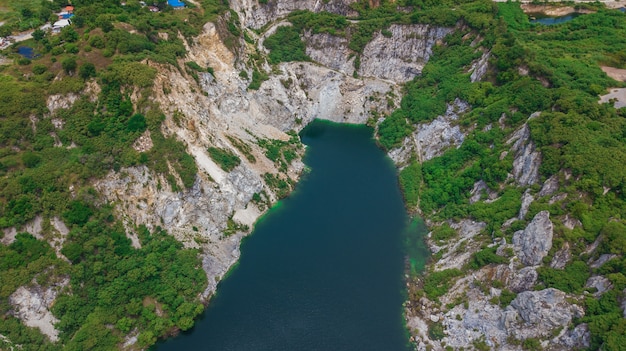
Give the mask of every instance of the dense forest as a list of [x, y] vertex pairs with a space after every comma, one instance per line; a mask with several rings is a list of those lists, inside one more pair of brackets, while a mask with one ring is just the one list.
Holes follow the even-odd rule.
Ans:
[[[129, 333], [137, 336], [139, 347], [147, 347], [179, 330], [188, 330], [203, 309], [199, 296], [208, 283], [196, 250], [186, 249], [163, 229], [131, 228], [141, 240], [137, 249], [127, 237], [125, 226], [92, 186], [94, 180], [124, 167], [142, 165], [165, 177], [173, 190], [192, 187], [199, 169], [181, 141], [162, 133], [163, 112], [150, 98], [156, 71], [147, 62], [169, 65], [192, 76], [213, 70], [185, 60], [188, 41], [199, 34], [204, 23], [226, 17], [227, 36], [223, 38], [230, 48], [255, 43], [223, 0], [204, 0], [175, 11], [162, 0], [156, 1], [157, 14], [135, 2], [75, 0], [73, 23], [55, 35], [37, 29], [24, 44], [34, 48], [35, 58], [18, 56], [16, 43], [2, 52], [10, 61], [0, 66], [0, 229], [18, 228], [42, 218], [42, 238], [19, 232], [10, 245], [0, 245], [0, 334], [24, 350], [58, 350], [110, 349], [119, 347]], [[467, 102], [472, 108], [457, 121], [467, 135], [462, 145], [423, 163], [414, 158], [398, 173], [408, 209], [439, 225], [431, 227], [433, 240], [454, 240], [455, 234], [446, 221], [469, 218], [489, 224], [477, 239], [486, 243], [504, 237], [509, 243], [515, 231], [524, 228], [537, 212], [548, 210], [554, 219], [570, 215], [582, 224], [570, 230], [556, 219], [554, 244], [544, 263], [566, 244], [574, 258], [561, 270], [544, 265], [538, 269], [539, 289], [550, 286], [582, 297], [586, 315], [575, 323], [588, 323], [592, 335], [591, 349], [622, 350], [626, 344], [626, 320], [619, 302], [625, 299], [626, 273], [626, 110], [598, 103], [598, 95], [613, 87], [625, 86], [602, 73], [600, 65], [626, 69], [626, 14], [596, 4], [584, 5], [591, 12], [554, 27], [531, 23], [517, 4], [462, 0], [383, 1], [377, 7], [364, 0], [350, 5], [359, 16], [351, 18], [325, 12], [294, 11], [285, 18], [293, 26], [281, 27], [264, 41], [269, 57], [253, 56], [249, 89], [256, 90], [271, 73], [262, 68], [290, 61], [309, 61], [303, 37], [305, 31], [348, 37], [356, 69], [364, 47], [378, 32], [386, 36], [389, 25], [424, 23], [457, 29], [436, 46], [421, 75], [406, 84], [400, 107], [377, 125], [377, 141], [386, 151], [400, 146], [419, 124], [432, 121], [457, 99]], [[555, 202], [548, 196], [536, 198], [525, 217], [503, 227], [504, 222], [518, 214], [524, 189], [511, 181], [513, 155], [502, 156], [511, 133], [526, 124], [541, 155], [540, 183], [555, 176], [565, 197]], [[10, 315], [9, 296], [21, 286], [42, 286], [68, 279], [51, 312], [58, 320], [59, 340], [55, 343]], [[0, 1], [0, 22], [0, 37], [34, 28], [56, 18], [65, 1]], [[486, 244], [462, 270], [426, 273], [420, 293], [434, 300], [443, 295], [456, 276], [506, 260]], [[258, 141], [266, 156], [283, 170], [296, 156], [296, 141]], [[598, 299], [584, 295], [586, 279], [593, 274], [607, 277], [613, 287]], [[241, 159], [227, 150], [213, 147], [207, 152], [227, 172], [241, 163]], [[50, 111], [45, 103], [48, 95], [83, 93], [69, 108]], [[470, 192], [479, 179], [498, 195], [496, 201], [470, 203]], [[471, 82], [468, 68], [487, 51], [490, 55], [488, 71], [483, 81]], [[58, 252], [49, 243], [55, 241], [51, 222], [60, 218], [70, 230]], [[147, 152], [137, 152], [131, 145], [148, 130], [155, 145]], [[265, 182], [285, 197], [292, 185], [267, 173]], [[608, 253], [612, 258], [596, 269], [588, 263]], [[506, 306], [515, 296], [507, 290], [498, 302]], [[243, 144], [239, 148], [249, 160], [254, 158]], [[596, 242], [597, 250], [588, 253], [587, 248]], [[540, 185], [527, 187], [536, 194]], [[249, 79], [246, 69], [239, 76]], [[96, 82], [100, 90], [89, 89]]]

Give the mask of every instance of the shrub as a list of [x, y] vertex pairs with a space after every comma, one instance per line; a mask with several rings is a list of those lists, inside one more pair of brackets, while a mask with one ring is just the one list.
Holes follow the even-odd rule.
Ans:
[[264, 44], [265, 47], [270, 50], [268, 58], [270, 63], [275, 64], [282, 62], [299, 61], [309, 61], [310, 59], [305, 52], [305, 43], [301, 40], [297, 29], [291, 26], [282, 26], [277, 29], [275, 33], [265, 39]]
[[210, 156], [224, 171], [228, 172], [232, 171], [235, 167], [239, 165], [241, 161], [238, 156], [234, 154], [229, 150], [213, 147], [209, 147], [208, 150]]
[[73, 74], [76, 69], [77, 65], [77, 63], [74, 57], [67, 57], [61, 62], [63, 70], [69, 75]]

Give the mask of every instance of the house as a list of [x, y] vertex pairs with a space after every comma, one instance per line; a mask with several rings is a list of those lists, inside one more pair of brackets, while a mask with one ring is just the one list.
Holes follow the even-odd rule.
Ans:
[[65, 11], [58, 13], [58, 19], [60, 20], [64, 19], [68, 19], [74, 16], [74, 14], [66, 11]]
[[73, 13], [74, 9], [74, 6], [70, 5], [68, 5], [66, 6], [64, 11], [68, 13]]
[[153, 5], [149, 6], [148, 7], [151, 13], [152, 12], [158, 12], [160, 11], [158, 7], [156, 6], [151, 6]]
[[181, 9], [185, 7], [185, 5], [182, 1], [178, 0], [168, 0], [168, 5], [174, 8], [175, 9]]
[[61, 29], [70, 25], [71, 23], [72, 22], [68, 19], [62, 19], [55, 22], [52, 27], [52, 31], [55, 32], [60, 32]]

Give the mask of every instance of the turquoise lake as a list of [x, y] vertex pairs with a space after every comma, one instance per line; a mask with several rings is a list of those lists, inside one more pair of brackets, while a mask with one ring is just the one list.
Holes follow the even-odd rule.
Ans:
[[[302, 130], [301, 137], [307, 148], [304, 162], [310, 169], [289, 198], [283, 200], [258, 221], [252, 234], [242, 242], [240, 262], [220, 284], [206, 311], [193, 329], [158, 345], [157, 350], [263, 351], [352, 350], [410, 351], [403, 321], [405, 242], [415, 242], [422, 229], [410, 221], [403, 204], [394, 165], [376, 145], [370, 128], [315, 121]], [[418, 260], [425, 259], [426, 253], [422, 251]], [[413, 245], [411, 251], [420, 250]]]

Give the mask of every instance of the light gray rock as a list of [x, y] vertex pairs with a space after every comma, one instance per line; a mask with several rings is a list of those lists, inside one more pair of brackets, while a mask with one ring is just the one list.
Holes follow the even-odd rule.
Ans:
[[476, 203], [482, 199], [483, 195], [486, 195], [487, 200], [492, 200], [496, 199], [498, 194], [494, 191], [490, 189], [484, 180], [480, 180], [475, 183], [471, 192], [470, 191], [471, 196], [469, 200], [470, 204]]
[[482, 55], [477, 61], [473, 63], [470, 69], [471, 73], [470, 78], [471, 82], [476, 82], [481, 80], [486, 73], [488, 69], [488, 64], [490, 56], [490, 52], [486, 50]]
[[507, 285], [510, 290], [517, 293], [530, 290], [534, 287], [538, 277], [538, 275], [534, 267], [524, 267], [516, 273], [514, 273], [512, 278]]
[[465, 136], [458, 125], [455, 125], [455, 121], [459, 119], [459, 115], [467, 111], [470, 107], [466, 102], [456, 99], [452, 104], [448, 104], [447, 109], [445, 114], [428, 123], [418, 124], [412, 135], [404, 139], [403, 143], [400, 147], [391, 150], [388, 154], [392, 159], [396, 165], [403, 165], [407, 163], [413, 155], [417, 154], [418, 161], [423, 162], [429, 160], [442, 154], [448, 148], [454, 146], [459, 146], [463, 143]]
[[528, 291], [519, 293], [515, 299], [511, 302], [510, 307], [517, 311], [524, 323], [532, 325], [543, 325], [550, 329], [561, 326], [566, 326], [574, 318], [582, 317], [584, 313], [583, 309], [576, 305], [572, 305], [566, 301], [566, 294], [559, 290], [551, 288], [538, 291]]
[[553, 175], [545, 181], [543, 185], [538, 194], [539, 197], [541, 197], [554, 194], [559, 188], [559, 186], [558, 179], [556, 175]]
[[568, 214], [566, 214], [562, 221], [564, 226], [567, 228], [571, 230], [578, 226], [579, 227], [583, 226], [582, 225], [582, 223], [577, 219], [573, 217], [572, 217]]
[[529, 208], [531, 204], [534, 200], [534, 197], [530, 194], [531, 190], [527, 189], [522, 196], [521, 201], [521, 206], [520, 211], [518, 215], [518, 220], [523, 220], [526, 216], [528, 212]]
[[59, 321], [51, 314], [50, 310], [58, 294], [63, 288], [69, 284], [69, 278], [65, 277], [54, 280], [48, 287], [43, 287], [36, 282], [34, 282], [27, 286], [21, 286], [9, 296], [9, 302], [13, 308], [12, 313], [15, 317], [19, 319], [27, 326], [37, 328], [53, 342], [58, 340], [58, 332], [53, 325]]
[[600, 267], [610, 260], [616, 257], [619, 257], [615, 254], [602, 254], [597, 260], [590, 263], [590, 268], [596, 269]]
[[585, 285], [585, 287], [591, 288], [595, 288], [597, 290], [594, 294], [594, 297], [598, 297], [600, 296], [612, 288], [612, 284], [611, 283], [606, 277], [600, 276], [591, 276], [587, 281]]
[[414, 138], [418, 147], [417, 149], [421, 156], [421, 161], [426, 161], [442, 154], [445, 150], [451, 146], [459, 146], [463, 143], [465, 136], [458, 126], [452, 124], [460, 117], [458, 116], [468, 110], [469, 104], [457, 99], [454, 103], [448, 106], [446, 112], [443, 116], [439, 116], [431, 122], [418, 125], [416, 132], [414, 134]]
[[308, 10], [314, 12], [326, 11], [347, 16], [354, 16], [359, 14], [348, 6], [357, 0], [334, 0], [324, 1], [302, 0], [269, 0], [266, 4], [262, 4], [255, 0], [233, 0], [229, 2], [230, 7], [235, 10], [238, 14], [243, 26], [258, 29], [268, 23], [286, 15], [295, 10]]
[[435, 27], [428, 25], [404, 25], [392, 24], [387, 30], [392, 34], [389, 38], [380, 32], [376, 33], [373, 38], [365, 47], [361, 56], [361, 63], [358, 72], [360, 76], [381, 78], [391, 80], [395, 82], [405, 82], [411, 80], [422, 71], [432, 52], [431, 47], [453, 30], [450, 28]]
[[549, 218], [549, 211], [540, 211], [533, 219], [523, 231], [518, 231], [514, 233], [513, 240], [514, 251], [524, 265], [536, 265], [540, 264], [542, 260], [548, 253], [552, 245], [553, 229], [553, 225]]
[[571, 259], [571, 254], [569, 242], [565, 242], [561, 248], [555, 253], [553, 258], [549, 266], [556, 269], [563, 269]]
[[578, 325], [571, 330], [565, 330], [565, 333], [560, 337], [551, 343], [566, 348], [567, 350], [584, 349], [589, 347], [591, 335], [587, 324], [583, 323]]
[[527, 186], [537, 183], [539, 179], [539, 168], [541, 161], [541, 154], [536, 148], [535, 144], [530, 139], [530, 129], [526, 123], [521, 128], [516, 131], [507, 142], [508, 144], [512, 144], [511, 150], [515, 155], [513, 163], [513, 175], [517, 183], [522, 186]]
[[335, 36], [325, 33], [312, 34], [310, 31], [304, 34], [304, 40], [306, 44], [306, 54], [313, 60], [331, 69], [338, 71], [347, 75], [352, 76], [354, 71], [354, 60], [355, 56], [353, 51], [348, 48], [349, 39], [339, 36]]

